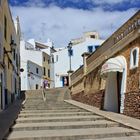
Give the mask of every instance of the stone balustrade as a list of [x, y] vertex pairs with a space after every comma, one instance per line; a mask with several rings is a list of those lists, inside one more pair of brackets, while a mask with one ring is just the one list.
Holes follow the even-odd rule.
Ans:
[[79, 81], [83, 78], [84, 73], [83, 66], [81, 67], [77, 70], [71, 75], [71, 83], [72, 85]]

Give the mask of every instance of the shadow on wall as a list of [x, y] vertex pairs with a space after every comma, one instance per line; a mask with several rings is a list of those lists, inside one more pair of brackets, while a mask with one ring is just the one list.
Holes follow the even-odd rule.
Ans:
[[20, 98], [21, 100], [25, 100], [25, 92], [27, 91], [23, 90], [25, 91], [21, 91], [20, 94]]

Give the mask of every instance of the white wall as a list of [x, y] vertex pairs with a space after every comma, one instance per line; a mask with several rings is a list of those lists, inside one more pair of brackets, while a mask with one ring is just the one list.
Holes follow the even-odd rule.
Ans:
[[[36, 85], [38, 85], [39, 90], [40, 89], [42, 85], [42, 75], [43, 71], [42, 73], [42, 67], [38, 65], [37, 64], [30, 61], [27, 62], [27, 68], [29, 74], [31, 74], [27, 76], [28, 82], [27, 81], [28, 86], [27, 84], [28, 89], [35, 90], [36, 89]], [[37, 74], [36, 68], [38, 68], [38, 72]]]
[[[35, 86], [36, 82], [39, 86], [42, 86], [42, 79], [41, 79], [37, 76], [34, 75], [34, 81], [33, 79], [28, 77], [28, 73], [27, 68], [28, 70], [28, 63], [27, 65], [28, 60], [29, 60], [34, 63], [36, 63], [31, 66], [32, 67], [32, 71], [34, 74], [33, 68], [34, 70], [35, 64], [36, 64], [41, 67], [42, 67], [43, 63], [43, 55], [42, 53], [44, 52], [48, 54], [49, 56], [51, 53], [52, 42], [50, 41], [49, 40], [46, 44], [45, 42], [44, 45], [50, 45], [47, 49], [37, 50], [35, 48], [35, 41], [34, 39], [31, 39], [27, 42], [26, 42], [23, 40], [20, 45], [21, 45], [20, 53], [21, 55], [21, 68], [25, 69], [23, 70], [25, 71], [21, 73], [21, 90], [27, 90], [33, 88], [31, 89], [35, 88]], [[53, 76], [54, 74], [52, 73], [54, 68], [53, 64], [51, 64], [51, 68], [50, 72], [52, 81], [54, 79]], [[30, 47], [27, 47], [31, 49], [29, 49], [25, 48], [26, 45]], [[54, 87], [54, 83], [53, 83], [51, 87]], [[42, 73], [41, 76], [42, 78]]]
[[26, 50], [25, 47], [25, 41], [21, 41], [21, 51], [20, 49], [21, 57], [21, 64], [23, 60], [23, 62], [27, 62], [29, 60], [41, 66], [42, 64], [42, 52], [41, 51], [31, 50]]
[[[60, 76], [63, 75], [67, 75], [67, 71], [69, 70], [69, 61], [68, 50], [69, 49], [65, 48], [62, 50], [54, 53], [55, 62], [54, 65], [54, 71], [55, 83], [55, 87], [62, 87], [62, 82]], [[103, 42], [103, 40], [97, 39], [86, 38], [85, 42], [75, 45], [74, 44], [72, 48], [73, 50], [73, 56], [71, 58], [72, 70], [74, 70], [74, 71], [80, 67], [82, 64], [83, 66], [83, 59], [81, 55], [85, 52], [89, 51], [88, 50], [88, 46], [93, 46], [93, 51], [95, 50], [94, 46], [97, 45], [101, 45]], [[58, 54], [58, 60], [56, 63], [56, 57]]]
[[25, 63], [22, 59], [21, 62], [21, 68], [25, 69], [23, 70], [25, 71], [21, 72], [21, 90], [27, 90], [28, 89], [27, 86], [27, 80], [28, 82], [27, 75], [27, 62], [25, 60]]
[[21, 90], [28, 90], [29, 88], [28, 83], [28, 81], [27, 72], [28, 74], [27, 69], [27, 61], [29, 60], [39, 65], [40, 66], [42, 66], [42, 53], [41, 51], [31, 50], [26, 50], [25, 47], [25, 41], [21, 41], [21, 47], [20, 51], [21, 57], [21, 68], [25, 69], [24, 70], [21, 74]]
[[54, 71], [54, 64], [52, 62], [50, 65], [50, 77], [52, 81], [51, 82], [50, 87], [53, 88], [55, 87], [55, 82], [54, 78], [55, 80]]
[[39, 87], [39, 90], [41, 88], [42, 84], [42, 79], [41, 78], [34, 75], [30, 75], [32, 76], [28, 77], [27, 88], [29, 90], [35, 90], [36, 88], [36, 83]]
[[[37, 77], [42, 77], [43, 72], [42, 71], [42, 67], [39, 65], [29, 60], [27, 62], [27, 70], [34, 75], [39, 76]], [[36, 68], [38, 68], [38, 73], [36, 72]]]

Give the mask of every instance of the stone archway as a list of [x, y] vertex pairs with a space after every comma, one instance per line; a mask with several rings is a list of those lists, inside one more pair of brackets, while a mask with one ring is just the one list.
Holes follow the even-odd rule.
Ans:
[[[106, 75], [106, 85], [105, 92], [104, 105], [104, 109], [110, 111], [121, 113], [123, 113], [124, 107], [124, 101], [126, 89], [126, 86], [127, 70], [126, 60], [124, 56], [118, 56], [116, 57], [108, 59], [104, 64], [103, 64], [101, 72], [101, 75]], [[120, 78], [119, 76], [120, 74]]]

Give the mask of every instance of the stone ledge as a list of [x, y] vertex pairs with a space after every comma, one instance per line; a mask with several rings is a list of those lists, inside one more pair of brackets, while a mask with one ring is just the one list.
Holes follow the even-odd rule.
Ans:
[[126, 126], [140, 131], [140, 120], [133, 118], [131, 118], [131, 117], [120, 114], [119, 114], [112, 112], [103, 111], [98, 109], [98, 108], [88, 105], [72, 100], [65, 100], [65, 102], [66, 102], [79, 107], [88, 111], [95, 113], [104, 117], [113, 121], [117, 122]]

